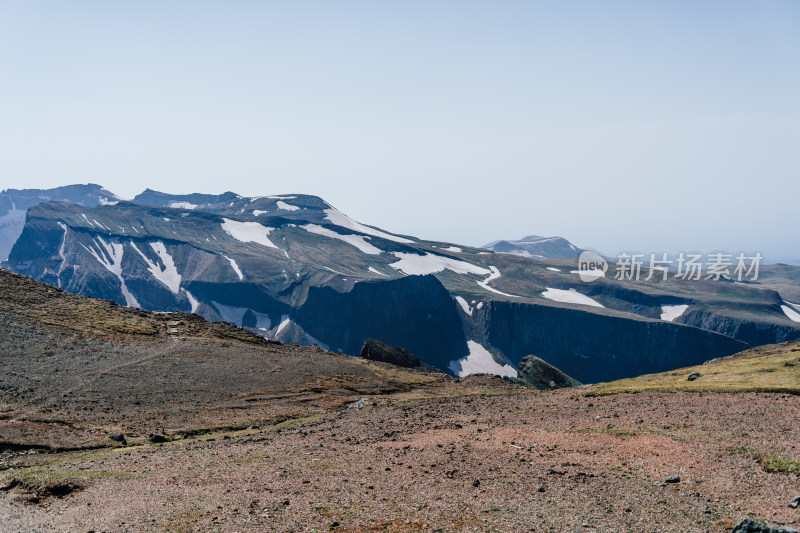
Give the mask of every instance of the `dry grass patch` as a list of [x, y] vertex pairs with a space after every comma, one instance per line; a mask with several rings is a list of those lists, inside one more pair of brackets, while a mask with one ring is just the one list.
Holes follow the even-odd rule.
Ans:
[[[596, 385], [587, 395], [591, 396], [622, 393], [688, 391], [703, 392], [778, 392], [794, 394], [800, 394], [800, 367], [796, 363], [798, 356], [790, 347], [778, 353], [758, 357], [725, 359], [702, 365], [656, 374], [651, 374]], [[687, 379], [692, 372], [698, 372], [702, 375], [693, 381]]]

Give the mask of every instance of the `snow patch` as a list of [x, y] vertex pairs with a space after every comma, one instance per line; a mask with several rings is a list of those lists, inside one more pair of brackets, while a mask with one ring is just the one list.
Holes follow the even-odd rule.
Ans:
[[116, 276], [121, 284], [121, 291], [126, 301], [126, 306], [139, 308], [140, 304], [128, 289], [122, 274], [122, 267], [121, 265], [124, 252], [124, 244], [111, 242], [107, 244], [101, 237], [97, 236], [92, 242], [98, 247], [93, 246], [89, 248], [81, 244], [101, 265]]
[[300, 227], [311, 233], [339, 240], [347, 243], [355, 247], [366, 254], [373, 255], [379, 255], [383, 251], [364, 240], [370, 237], [366, 237], [359, 235], [342, 235], [331, 230], [315, 224], [308, 224]]
[[546, 266], [547, 270], [555, 272], [561, 272], [561, 270], [557, 268], [553, 267], [547, 267]]
[[184, 288], [183, 291], [185, 292], [191, 306], [191, 312], [194, 314], [199, 306], [199, 303], [193, 296], [189, 291]]
[[59, 255], [61, 262], [59, 269], [57, 273], [57, 277], [58, 287], [61, 288], [61, 281], [60, 276], [63, 271], [67, 265], [65, 254], [65, 247], [68, 230], [67, 226], [61, 222], [57, 222], [64, 232], [61, 243], [59, 249]]
[[510, 377], [514, 378], [518, 376], [516, 369], [509, 365], [502, 365], [497, 362], [489, 351], [480, 344], [474, 341], [468, 341], [469, 355], [463, 358], [449, 362], [449, 368], [457, 377], [462, 377], [473, 374], [491, 374]]
[[119, 202], [116, 200], [109, 200], [108, 198], [104, 197], [98, 197], [99, 204], [103, 206], [110, 206], [117, 205]]
[[389, 275], [381, 272], [370, 266], [369, 268], [368, 266], [368, 271], [385, 277], [390, 277]]
[[289, 211], [296, 211], [301, 209], [299, 208], [301, 207], [288, 204], [282, 201], [277, 201], [276, 205], [279, 209]]
[[254, 242], [270, 248], [279, 248], [269, 240], [268, 235], [276, 228], [266, 227], [256, 222], [241, 222], [225, 218], [224, 217], [221, 226], [223, 230], [237, 240], [244, 242]]
[[662, 305], [661, 307], [662, 311], [660, 316], [661, 320], [672, 322], [673, 321], [685, 313], [688, 308], [688, 305]]
[[447, 251], [459, 253], [463, 252], [464, 251], [460, 248], [455, 246], [451, 246], [449, 247], [444, 249], [444, 251]]
[[268, 213], [268, 211], [262, 210], [253, 210], [253, 215], [255, 216], [259, 216], [265, 213]]
[[169, 288], [172, 293], [177, 295], [180, 289], [180, 285], [182, 277], [178, 272], [172, 257], [168, 252], [163, 242], [157, 241], [149, 243], [154, 252], [157, 254], [164, 267], [163, 269], [158, 265], [152, 261], [137, 247], [135, 243], [131, 242], [131, 246], [138, 252], [147, 265], [148, 269], [155, 278]]
[[243, 274], [235, 260], [227, 256], [223, 255], [224, 258], [228, 260], [231, 265], [231, 266], [241, 281], [242, 279], [243, 281]]
[[265, 198], [269, 199], [288, 200], [296, 199], [298, 197], [296, 196], [267, 196], [263, 198]]
[[[786, 305], [780, 305], [785, 315], [791, 320], [795, 322], [800, 322], [800, 313], [799, 313], [791, 307]], [[783, 303], [788, 303], [787, 301]]]
[[193, 210], [197, 208], [199, 206], [196, 204], [192, 204], [188, 202], [171, 202], [168, 207], [172, 208]]
[[467, 262], [428, 253], [421, 255], [414, 253], [395, 252], [392, 254], [400, 260], [398, 262], [390, 264], [389, 266], [406, 274], [411, 275], [425, 275], [440, 272], [446, 269], [450, 270], [459, 274], [468, 274], [487, 275], [491, 276], [492, 271], [472, 264]]
[[604, 308], [604, 306], [591, 298], [582, 294], [573, 289], [566, 290], [551, 288], [547, 288], [547, 290], [541, 293], [544, 298], [563, 303], [569, 303]]
[[476, 305], [476, 309], [482, 309], [482, 308], [484, 304], [484, 302], [480, 302]]
[[289, 315], [283, 315], [275, 333], [275, 337], [277, 337], [281, 332], [284, 329], [288, 326], [291, 321], [289, 317]]
[[386, 233], [359, 223], [351, 219], [336, 209], [333, 208], [324, 210], [327, 220], [336, 225], [361, 233], [400, 243], [408, 244], [412, 244], [414, 241]]
[[582, 279], [585, 279], [587, 281], [592, 281], [600, 278], [605, 277], [605, 271], [598, 269], [594, 269], [590, 270], [583, 271], [575, 270], [570, 271], [571, 274], [577, 274], [582, 276]]
[[457, 302], [460, 306], [466, 315], [472, 316], [473, 309], [472, 309], [464, 298], [460, 296], [456, 296], [455, 298]]

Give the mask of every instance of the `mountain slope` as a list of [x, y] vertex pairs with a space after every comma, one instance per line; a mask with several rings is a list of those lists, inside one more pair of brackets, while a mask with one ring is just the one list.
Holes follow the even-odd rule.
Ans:
[[13, 245], [19, 237], [24, 226], [27, 209], [43, 202], [54, 201], [65, 201], [88, 207], [94, 207], [98, 205], [112, 204], [120, 200], [117, 196], [98, 185], [89, 184], [87, 185], [73, 185], [49, 189], [28, 189], [24, 190], [8, 189], [0, 192], [0, 262], [6, 261]]
[[394, 234], [354, 221], [318, 197], [297, 195], [249, 198], [227, 193], [223, 195], [167, 195], [148, 190], [136, 199], [156, 205], [127, 202], [93, 208], [54, 202], [32, 207], [24, 230], [9, 257], [9, 268], [67, 290], [144, 309], [195, 312], [210, 320], [224, 320], [281, 341], [320, 346], [357, 356], [368, 337], [410, 350], [428, 364], [458, 375], [486, 372], [514, 377], [521, 357], [533, 353], [586, 384], [694, 364], [742, 350], [749, 345], [800, 339], [800, 325], [786, 314], [781, 294], [756, 284], [743, 285], [710, 281], [683, 282], [679, 280], [627, 282], [604, 278], [587, 285], [578, 280], [573, 259], [538, 260]]

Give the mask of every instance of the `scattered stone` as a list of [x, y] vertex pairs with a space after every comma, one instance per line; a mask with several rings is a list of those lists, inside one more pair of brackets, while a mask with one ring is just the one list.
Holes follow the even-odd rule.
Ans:
[[155, 443], [161, 443], [166, 442], [166, 438], [163, 434], [155, 433], [150, 433], [148, 439], [149, 437], [150, 442]]
[[679, 483], [681, 480], [682, 479], [678, 476], [669, 476], [671, 477], [667, 477], [665, 481], [667, 483]]
[[124, 443], [126, 439], [125, 438], [123, 434], [118, 433], [114, 433], [109, 435], [109, 439], [117, 442]]
[[798, 495], [789, 503], [789, 507], [792, 508], [798, 508], [800, 505], [800, 495]]
[[472, 482], [472, 486], [475, 487], [479, 487], [480, 485], [480, 481], [477, 479], [476, 479]]
[[783, 527], [782, 529], [760, 524], [747, 518], [745, 518], [738, 523], [730, 533], [797, 533], [796, 529]]
[[688, 381], [693, 381], [702, 376], [703, 375], [699, 372], [691, 372], [687, 378]]

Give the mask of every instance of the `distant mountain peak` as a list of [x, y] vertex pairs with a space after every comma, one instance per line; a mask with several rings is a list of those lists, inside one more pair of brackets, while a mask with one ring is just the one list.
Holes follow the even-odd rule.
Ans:
[[530, 235], [518, 240], [500, 240], [491, 242], [481, 247], [499, 253], [516, 255], [533, 259], [577, 258], [582, 251], [567, 240], [561, 237], [556, 236], [552, 237], [547, 237], [535, 235]]

